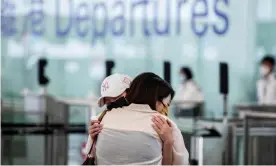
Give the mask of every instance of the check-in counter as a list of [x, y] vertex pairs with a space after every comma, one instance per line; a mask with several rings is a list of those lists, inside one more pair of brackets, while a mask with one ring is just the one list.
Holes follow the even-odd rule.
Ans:
[[[2, 134], [2, 141], [1, 139], [2, 149], [1, 162], [10, 165], [16, 165], [20, 164], [27, 165], [78, 165], [82, 163], [83, 159], [81, 153], [82, 143], [87, 140], [87, 130], [89, 123], [90, 116], [95, 115], [101, 111], [96, 108], [96, 103], [90, 100], [64, 99], [46, 95], [39, 95], [29, 94], [20, 98], [20, 102], [9, 100], [1, 101], [2, 114], [1, 118]], [[13, 103], [21, 103], [21, 105]]]
[[172, 102], [173, 110], [173, 114], [177, 117], [200, 117], [204, 116], [204, 102], [202, 101], [174, 101]]
[[[272, 106], [267, 106], [255, 104], [244, 104], [242, 105], [238, 105], [234, 108], [239, 112], [239, 117], [233, 119], [229, 119], [227, 124], [224, 124], [222, 120], [208, 119], [204, 117], [200, 116], [196, 118], [196, 121], [191, 117], [184, 116], [180, 118], [175, 118], [173, 113], [171, 113], [171, 117], [176, 123], [183, 133], [185, 144], [189, 150], [191, 159], [203, 159], [200, 164], [214, 164], [241, 165], [245, 164], [258, 165], [270, 164], [276, 165], [276, 122], [275, 113], [276, 107]], [[213, 126], [222, 134], [222, 138], [218, 138], [213, 142], [203, 138], [203, 144], [202, 148], [198, 148], [199, 142], [192, 139], [195, 129], [203, 126]], [[220, 157], [210, 156], [210, 151], [215, 151], [219, 154], [225, 153]], [[202, 153], [196, 153], [197, 149], [201, 150]], [[174, 112], [173, 108], [178, 107], [173, 105], [171, 112]], [[193, 142], [197, 142], [195, 146]], [[178, 104], [177, 102], [172, 104]]]
[[237, 110], [242, 121], [242, 123], [237, 123], [232, 126], [232, 146], [233, 164], [256, 165], [276, 165], [276, 112], [276, 105], [270, 105], [248, 104], [241, 104], [235, 106], [236, 110]]
[[238, 112], [240, 118], [244, 118], [247, 115], [253, 116], [268, 117], [275, 117], [276, 119], [276, 105], [272, 105], [256, 104], [239, 104], [235, 106], [235, 108]]
[[211, 154], [210, 151], [210, 146], [207, 145], [211, 145], [215, 145], [221, 142], [223, 141], [222, 136], [218, 131], [218, 130], [214, 128], [211, 128], [207, 129], [207, 128], [197, 132], [197, 135], [193, 136], [192, 139], [192, 153], [190, 153], [191, 158], [192, 160], [190, 164], [197, 165], [222, 165], [223, 153], [220, 148], [218, 148], [215, 146], [213, 146], [211, 150], [212, 152]]
[[[174, 101], [171, 105], [171, 109], [169, 114], [171, 119], [177, 124], [182, 133], [186, 147], [189, 152], [190, 156], [190, 164], [211, 165], [219, 165], [223, 164], [222, 160], [224, 145], [225, 127], [223, 126], [222, 119], [216, 121], [213, 119], [207, 119], [203, 116], [205, 115], [204, 108], [204, 102], [186, 101], [179, 102]], [[202, 135], [202, 131], [204, 127], [214, 127], [221, 135], [218, 137], [211, 134], [207, 131], [208, 135]], [[175, 111], [182, 111], [182, 113], [175, 113]], [[211, 150], [214, 153], [210, 153]]]

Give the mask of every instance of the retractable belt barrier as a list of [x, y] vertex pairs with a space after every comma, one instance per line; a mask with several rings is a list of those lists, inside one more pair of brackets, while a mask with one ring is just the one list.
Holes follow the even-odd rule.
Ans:
[[44, 123], [37, 124], [17, 123], [1, 123], [1, 131], [2, 135], [44, 135], [63, 134], [85, 134], [87, 133], [86, 126], [85, 124], [72, 124], [68, 125], [53, 123], [55, 124], [42, 124]]

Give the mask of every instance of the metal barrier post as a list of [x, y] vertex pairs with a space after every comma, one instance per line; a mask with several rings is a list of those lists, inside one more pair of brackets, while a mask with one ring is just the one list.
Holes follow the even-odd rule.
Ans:
[[[49, 155], [47, 154], [51, 153], [49, 151], [48, 145], [49, 147], [49, 136], [47, 135], [45, 135], [44, 144], [45, 153], [44, 154], [44, 164], [46, 165], [50, 164], [48, 163], [49, 161]], [[49, 122], [48, 118], [49, 120], [47, 113], [45, 113], [45, 119], [44, 121], [46, 130], [48, 130], [48, 120]]]
[[[65, 133], [67, 134], [64, 136], [64, 139], [65, 143], [63, 149], [64, 149], [64, 153], [66, 153], [66, 155], [64, 157], [64, 163], [62, 164], [67, 165], [68, 163], [68, 159], [69, 143], [69, 133]], [[68, 104], [64, 104], [65, 113], [64, 118], [65, 120], [66, 118], [65, 126], [66, 130], [68, 130], [69, 122], [69, 106]]]
[[249, 145], [248, 147], [249, 139], [249, 126], [248, 122], [249, 118], [248, 116], [245, 116], [244, 121], [244, 165], [248, 165], [248, 160], [249, 156], [248, 151], [249, 153], [248, 149]]

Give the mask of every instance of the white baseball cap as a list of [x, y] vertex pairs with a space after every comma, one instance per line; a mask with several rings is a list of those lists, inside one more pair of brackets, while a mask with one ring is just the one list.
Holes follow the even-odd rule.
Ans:
[[113, 74], [105, 78], [101, 85], [101, 96], [98, 100], [98, 104], [100, 108], [101, 107], [106, 104], [104, 102], [104, 97], [116, 97], [120, 95], [128, 88], [129, 88], [132, 81], [132, 78], [126, 75], [117, 73], [115, 74]]

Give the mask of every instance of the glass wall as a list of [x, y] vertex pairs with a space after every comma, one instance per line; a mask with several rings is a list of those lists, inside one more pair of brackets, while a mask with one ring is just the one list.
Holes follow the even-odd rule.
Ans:
[[105, 60], [114, 60], [116, 64], [114, 71], [127, 74], [133, 77], [142, 72], [151, 71], [163, 76], [163, 63], [166, 59], [172, 63], [172, 86], [177, 89], [179, 82], [178, 69], [184, 65], [190, 66], [193, 70], [196, 80], [203, 89], [206, 101], [207, 116], [222, 117], [222, 97], [219, 93], [219, 61], [229, 62], [230, 78], [229, 109], [231, 114], [234, 104], [242, 102], [251, 102], [256, 101], [255, 88], [255, 82], [258, 78], [258, 62], [265, 53], [276, 53], [276, 13], [275, 2], [270, 0], [176, 0], [155, 1], [151, 0], [55, 0], [2, 0], [1, 50], [2, 82], [2, 96], [18, 96], [24, 88], [37, 92], [39, 88], [37, 81], [37, 60], [41, 57], [46, 57], [49, 61], [47, 68], [47, 73], [51, 80], [47, 91], [56, 96], [86, 98], [89, 93], [99, 96], [100, 84], [105, 75]]

